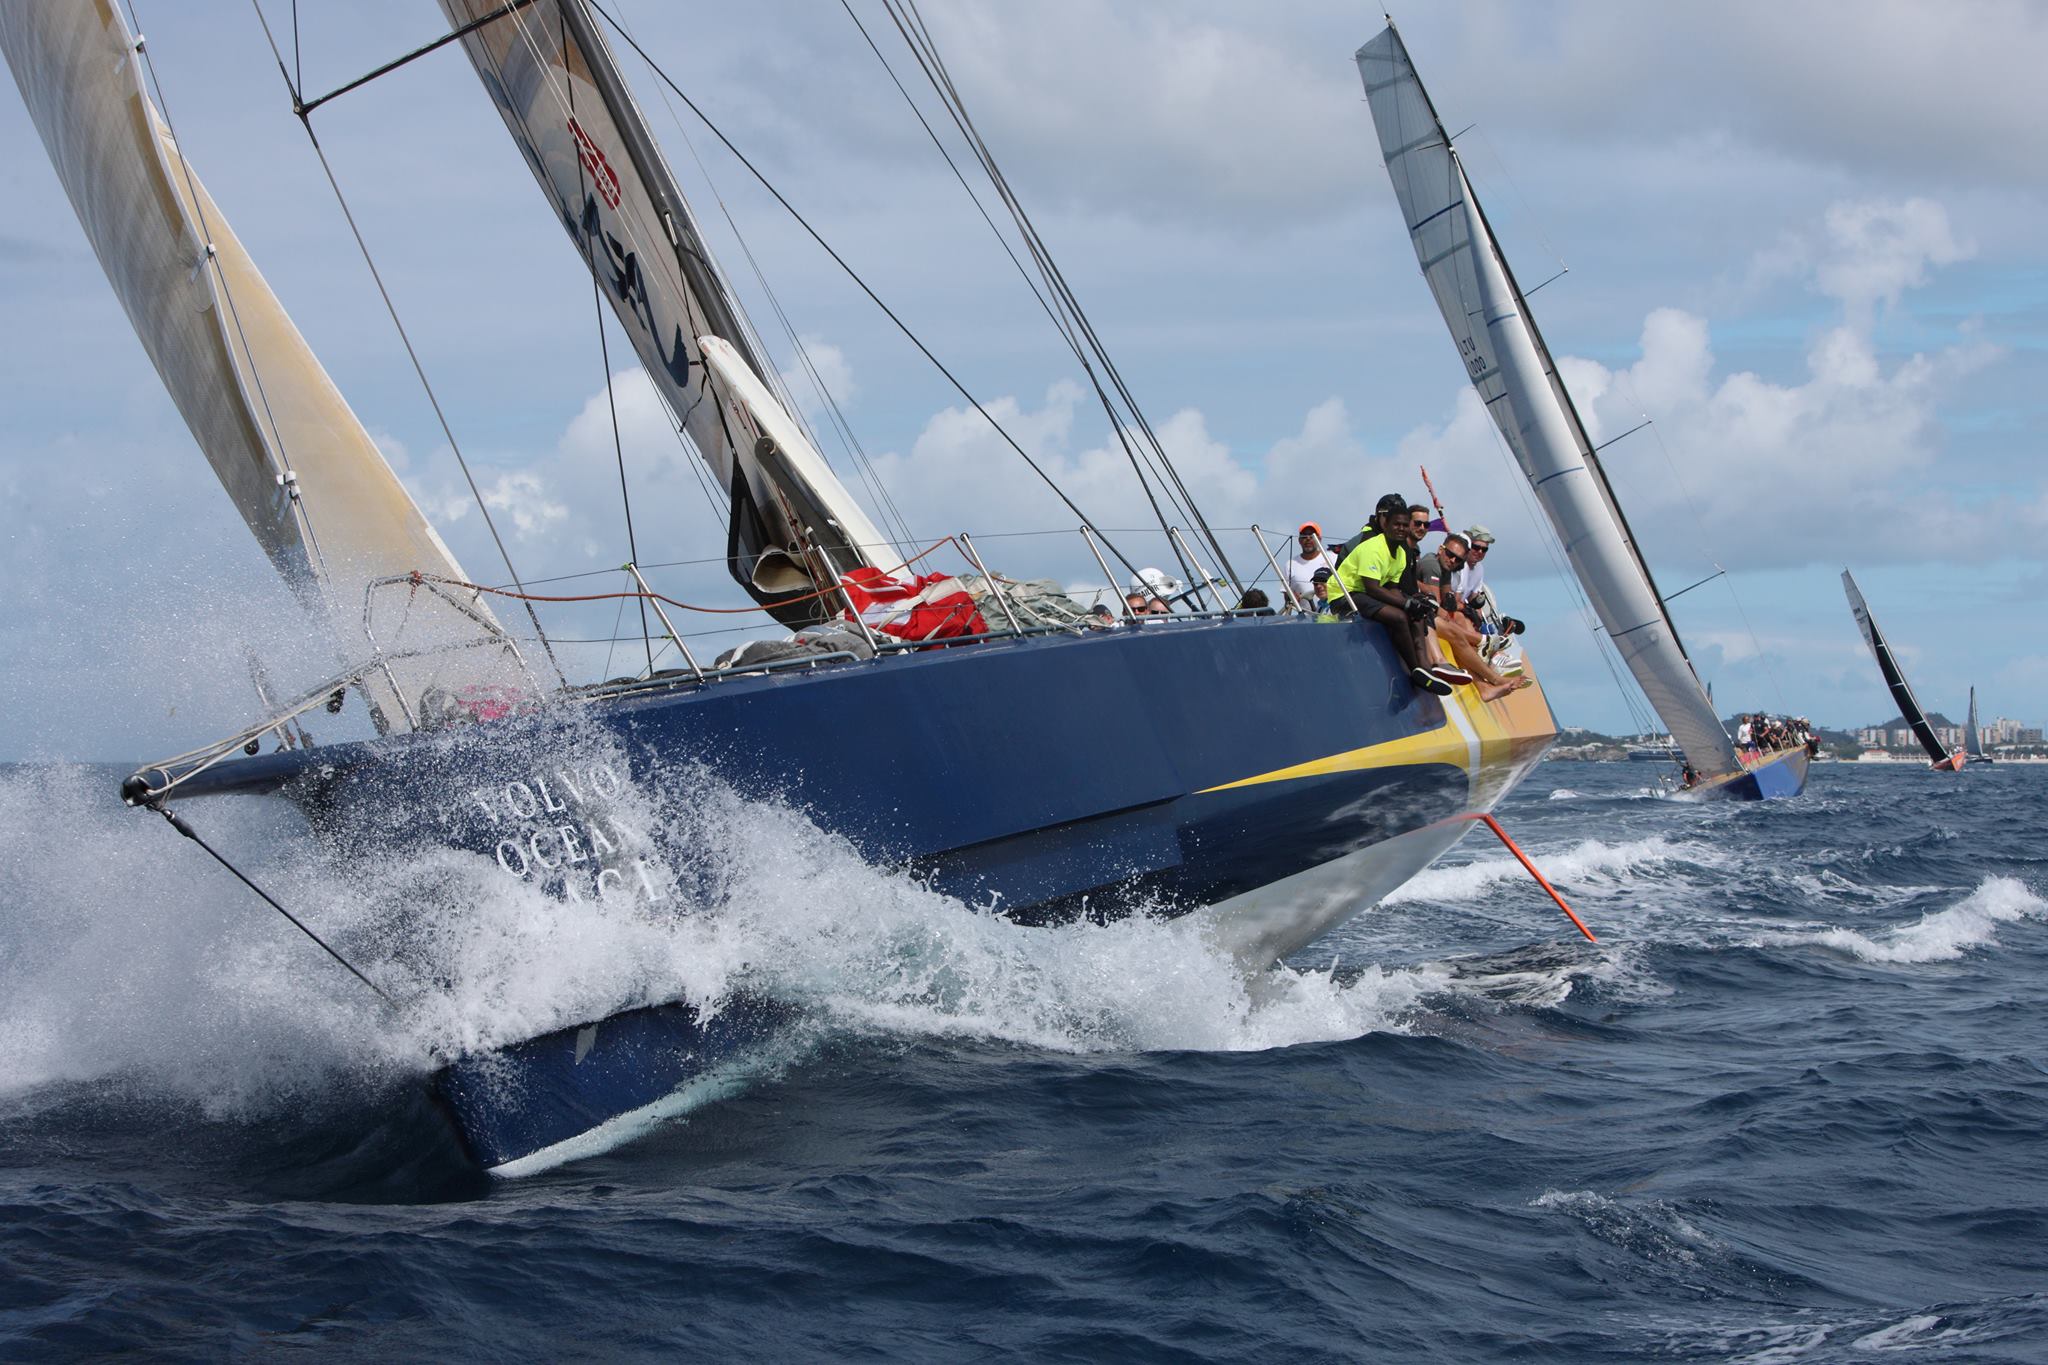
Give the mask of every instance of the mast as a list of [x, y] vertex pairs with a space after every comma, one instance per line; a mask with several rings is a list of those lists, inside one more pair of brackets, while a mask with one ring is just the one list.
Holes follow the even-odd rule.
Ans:
[[[732, 577], [781, 621], [794, 627], [823, 618], [835, 610], [814, 596], [851, 567], [892, 568], [897, 557], [883, 535], [792, 421], [761, 420], [706, 363], [700, 338], [715, 337], [728, 344], [763, 386], [751, 406], [775, 405], [776, 378], [719, 270], [584, 0], [537, 0], [500, 14], [462, 38], [464, 48], [544, 194], [594, 277], [657, 389], [729, 498], [727, 560]], [[492, 16], [497, 0], [438, 0], [448, 20], [459, 27]], [[789, 438], [762, 449], [757, 431], [771, 425]]]
[[1895, 703], [1935, 767], [1949, 767], [1956, 761], [1937, 736], [1928, 721], [1850, 572], [1845, 569], [1841, 577], [1852, 614], [1876, 660]]
[[1740, 758], [1722, 728], [1561, 377], [1450, 140], [1392, 24], [1358, 52], [1358, 61], [1386, 164], [1424, 273], [1476, 388], [1543, 508], [1614, 647], [1692, 765], [1708, 778], [1741, 771]]

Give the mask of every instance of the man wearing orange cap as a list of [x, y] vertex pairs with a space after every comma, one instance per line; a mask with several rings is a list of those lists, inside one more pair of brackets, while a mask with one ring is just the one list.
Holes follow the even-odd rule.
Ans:
[[1302, 523], [1298, 533], [1297, 554], [1289, 560], [1284, 570], [1286, 590], [1296, 607], [1316, 613], [1323, 609], [1323, 595], [1313, 579], [1318, 569], [1334, 569], [1339, 561], [1337, 555], [1325, 547], [1322, 540], [1322, 528], [1314, 520]]

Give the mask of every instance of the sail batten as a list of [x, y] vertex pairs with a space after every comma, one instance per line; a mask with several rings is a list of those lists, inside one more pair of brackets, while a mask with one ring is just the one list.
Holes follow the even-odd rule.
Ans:
[[[633, 346], [647, 373], [726, 495], [729, 505], [728, 568], [735, 581], [786, 624], [804, 624], [825, 610], [815, 593], [831, 576], [787, 572], [821, 554], [836, 570], [893, 566], [895, 559], [887, 540], [822, 459], [764, 463], [746, 435], [757, 425], [705, 355], [699, 338], [718, 337], [764, 388], [749, 405], [757, 417], [766, 403], [780, 408], [777, 378], [708, 249], [686, 201], [594, 20], [581, 0], [538, 0], [467, 33], [461, 42], [508, 130]], [[489, 16], [493, 0], [438, 0], [447, 18], [458, 28]]]
[[1611, 643], [1693, 766], [1705, 778], [1740, 772], [1741, 762], [1689, 658], [1555, 363], [1443, 127], [1396, 31], [1390, 26], [1360, 50], [1357, 59], [1385, 161], [1416, 255], [1473, 385], [1542, 506]]

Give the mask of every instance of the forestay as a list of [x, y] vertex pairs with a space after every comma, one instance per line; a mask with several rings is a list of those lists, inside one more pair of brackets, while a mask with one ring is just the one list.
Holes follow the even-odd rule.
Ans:
[[[0, 43], [54, 166], [120, 302], [183, 418], [260, 545], [301, 601], [331, 622], [344, 656], [365, 654], [364, 587], [374, 578], [417, 571], [461, 581], [466, 577], [338, 392], [191, 168], [147, 95], [136, 45], [110, 0], [0, 5]], [[365, 680], [381, 711], [391, 714], [384, 678]], [[400, 679], [410, 693], [426, 680], [417, 662]]]
[[1390, 26], [1356, 54], [1386, 164], [1420, 264], [1473, 382], [1557, 533], [1575, 573], [1618, 653], [1692, 765], [1706, 778], [1739, 771], [1741, 763], [1682, 646], [1545, 345], [1397, 32]]
[[[467, 53], [547, 198], [601, 286], [648, 373], [730, 500], [727, 554], [732, 576], [787, 624], [800, 625], [824, 613], [810, 593], [829, 586], [830, 576], [808, 556], [825, 553], [840, 573], [857, 566], [893, 568], [898, 558], [855, 500], [808, 444], [765, 462], [755, 448], [771, 376], [605, 43], [579, 0], [539, 0], [493, 19], [462, 39]], [[705, 360], [698, 338], [721, 338], [761, 383], [752, 417]], [[460, 26], [483, 18], [498, 8], [498, 0], [439, 0], [449, 20]]]

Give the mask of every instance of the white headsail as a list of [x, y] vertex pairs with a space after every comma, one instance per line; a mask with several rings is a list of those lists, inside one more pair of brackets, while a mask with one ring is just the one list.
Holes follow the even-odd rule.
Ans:
[[[823, 461], [764, 461], [742, 430], [749, 426], [727, 385], [707, 366], [696, 338], [710, 334], [727, 342], [766, 387], [773, 379], [718, 271], [684, 200], [587, 9], [579, 0], [538, 0], [492, 19], [462, 39], [466, 50], [540, 186], [601, 286], [652, 379], [731, 500], [727, 555], [733, 577], [789, 624], [816, 619], [820, 607], [804, 597], [828, 585], [806, 567], [807, 555], [824, 552], [841, 571], [863, 564], [890, 569], [899, 557]], [[450, 21], [462, 26], [497, 10], [499, 0], [438, 0]]]
[[[362, 622], [365, 585], [374, 578], [416, 571], [461, 580], [464, 574], [345, 402], [184, 158], [146, 91], [136, 46], [111, 0], [0, 5], [0, 44], [63, 185], [116, 294], [178, 409], [264, 551], [304, 603], [331, 621], [345, 655], [366, 653]], [[389, 700], [382, 677], [364, 683], [387, 714]], [[404, 684], [410, 690], [425, 677], [416, 664]]]
[[1679, 640], [1556, 368], [1396, 30], [1391, 25], [1356, 54], [1385, 161], [1424, 272], [1469, 374], [1544, 509], [1603, 627], [1648, 699], [1694, 767], [1706, 778], [1739, 771], [1741, 763]]

